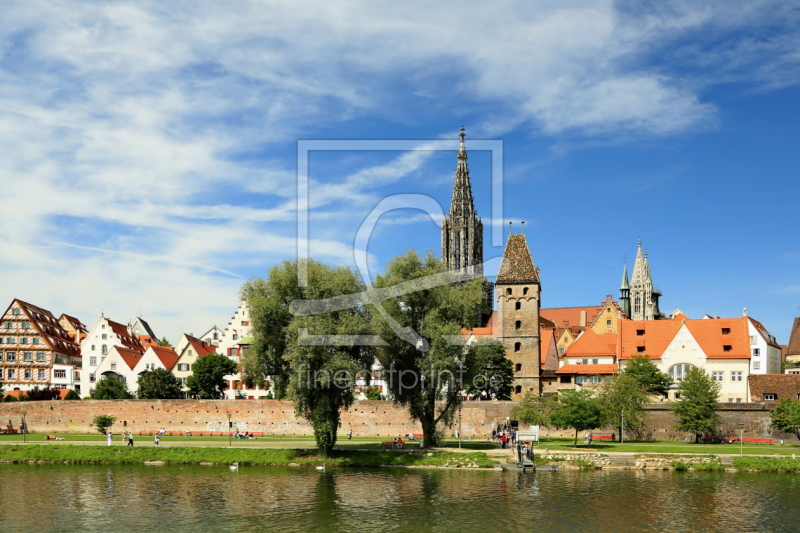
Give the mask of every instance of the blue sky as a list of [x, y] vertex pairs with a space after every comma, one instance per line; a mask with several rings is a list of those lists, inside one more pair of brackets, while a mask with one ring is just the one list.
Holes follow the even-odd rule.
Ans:
[[[424, 150], [426, 141], [454, 139], [464, 123], [468, 138], [503, 141], [504, 222], [523, 220], [534, 260], [542, 269], [544, 307], [590, 305], [617, 291], [625, 255], [631, 267], [638, 238], [649, 251], [652, 271], [666, 312], [678, 308], [688, 315], [740, 316], [744, 307], [785, 344], [800, 303], [800, 249], [796, 203], [800, 109], [800, 11], [786, 1], [630, 2], [593, 1], [392, 3], [376, 2], [295, 2], [4, 2], [0, 8], [0, 227], [2, 247], [0, 299], [22, 298], [58, 313], [67, 312], [92, 325], [101, 311], [123, 323], [141, 312], [159, 334], [175, 340], [181, 332], [200, 333], [214, 324], [224, 327], [236, 306], [240, 284], [296, 252], [296, 175], [298, 139], [419, 140], [421, 150], [409, 152], [321, 152], [310, 155], [310, 248], [313, 256], [328, 263], [353, 265], [353, 242], [359, 226], [382, 198], [403, 192], [428, 195], [448, 207], [456, 152]], [[403, 210], [381, 217], [369, 245], [371, 268], [378, 269], [406, 248], [439, 250], [439, 227], [419, 211]], [[489, 152], [471, 151], [469, 160], [477, 207], [489, 230], [491, 216]], [[486, 258], [500, 254], [487, 235]]]

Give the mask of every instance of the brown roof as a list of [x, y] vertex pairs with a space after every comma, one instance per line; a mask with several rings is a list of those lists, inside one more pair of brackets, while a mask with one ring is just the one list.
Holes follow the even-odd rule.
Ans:
[[540, 309], [540, 315], [553, 322], [556, 327], [560, 329], [559, 335], [565, 327], [580, 327], [580, 319], [582, 310], [586, 312], [586, 323], [584, 327], [590, 325], [595, 319], [603, 307], [593, 306], [587, 307], [544, 308]]
[[153, 350], [155, 354], [160, 360], [167, 370], [171, 371], [174, 366], [179, 358], [178, 354], [170, 347], [154, 346], [148, 347]]
[[511, 283], [532, 283], [540, 281], [538, 268], [535, 267], [526, 242], [524, 234], [510, 234], [503, 257], [496, 283], [500, 284]]
[[764, 401], [764, 394], [776, 394], [776, 402], [785, 399], [791, 399], [795, 400], [800, 399], [800, 374], [768, 374], [764, 375], [750, 375], [748, 378], [751, 397], [751, 401], [755, 401], [760, 402]]
[[141, 359], [144, 353], [138, 351], [118, 346], [114, 346], [112, 349], [117, 351], [123, 360], [129, 367], [132, 371]]
[[570, 364], [568, 365], [564, 365], [555, 372], [557, 374], [618, 374], [618, 368], [616, 364]]
[[120, 337], [121, 342], [125, 345], [126, 348], [135, 350], [143, 353], [146, 349], [138, 337], [129, 332], [127, 326], [113, 321], [107, 318], [107, 321], [113, 332]]
[[617, 334], [597, 334], [591, 329], [586, 329], [566, 350], [562, 357], [580, 357], [613, 356], [616, 354]]
[[195, 351], [196, 355], [200, 356], [204, 356], [209, 354], [216, 353], [217, 347], [211, 344], [205, 342], [197, 338], [190, 335], [186, 334], [187, 339], [189, 343]]
[[800, 354], [800, 317], [795, 317], [788, 345], [786, 352], [786, 355], [796, 355]]
[[43, 342], [52, 350], [59, 353], [78, 357], [80, 354], [80, 347], [75, 341], [73, 337], [63, 328], [50, 311], [20, 300], [16, 298], [9, 307], [10, 308], [16, 302], [23, 311], [33, 327], [34, 330], [38, 332]]
[[756, 320], [751, 317], [748, 317], [759, 333], [769, 345], [774, 346], [772, 347], [780, 348], [780, 346], [777, 342], [773, 341], [773, 338], [765, 327], [760, 322]]

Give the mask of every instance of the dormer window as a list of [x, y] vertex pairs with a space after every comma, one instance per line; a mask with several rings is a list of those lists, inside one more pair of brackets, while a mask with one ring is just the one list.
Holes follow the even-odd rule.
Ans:
[[644, 353], [645, 351], [645, 347], [643, 346], [637, 346], [637, 353]]
[[731, 352], [732, 350], [732, 346], [730, 345], [723, 345], [723, 351], [726, 352]]
[[729, 335], [731, 330], [729, 329], [731, 328], [722, 328], [721, 333], [722, 331], [722, 335]]
[[643, 329], [637, 329], [636, 332], [637, 336], [644, 336], [645, 332], [645, 330]]

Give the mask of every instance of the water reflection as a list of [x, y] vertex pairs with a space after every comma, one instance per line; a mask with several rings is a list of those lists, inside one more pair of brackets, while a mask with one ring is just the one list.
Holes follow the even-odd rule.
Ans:
[[724, 532], [737, 531], [796, 531], [800, 516], [794, 508], [799, 483], [794, 475], [617, 471], [574, 471], [527, 473], [484, 471], [385, 469], [357, 470], [328, 468], [324, 473], [310, 468], [253, 467], [231, 472], [225, 467], [65, 466], [0, 465], [0, 531], [107, 531], [122, 528], [129, 531], [191, 530], [196, 532], [255, 531], [482, 531], [486, 530], [563, 532], [694, 531]]

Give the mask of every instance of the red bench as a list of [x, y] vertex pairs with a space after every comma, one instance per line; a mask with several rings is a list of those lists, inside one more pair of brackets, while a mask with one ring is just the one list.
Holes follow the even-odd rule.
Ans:
[[742, 443], [751, 444], [773, 444], [774, 440], [772, 439], [764, 439], [748, 438], [744, 438], [746, 439], [742, 439]]
[[4, 429], [0, 429], [0, 432], [8, 434], [9, 433], [14, 434], [18, 433], [18, 429], [16, 429], [2, 428]]
[[596, 435], [591, 438], [594, 440], [612, 440], [612, 437], [609, 435]]

